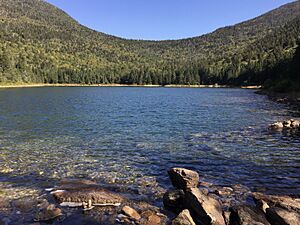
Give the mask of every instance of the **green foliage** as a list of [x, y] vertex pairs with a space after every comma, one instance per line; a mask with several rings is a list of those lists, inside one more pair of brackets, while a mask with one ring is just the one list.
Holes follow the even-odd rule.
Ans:
[[266, 88], [276, 92], [300, 92], [300, 45], [298, 45], [297, 49], [292, 59], [276, 65], [269, 73], [272, 74], [273, 79], [269, 79], [265, 81], [264, 86]]
[[268, 80], [274, 80], [273, 72], [277, 65], [290, 60], [294, 55], [300, 31], [300, 2], [298, 1], [286, 5], [252, 20], [232, 26], [219, 29], [212, 33], [198, 37], [172, 41], [149, 41], [127, 40], [97, 32], [80, 25], [65, 13], [42, 0], [0, 0], [0, 82], [13, 83], [19, 82], [26, 83], [80, 83], [85, 84], [108, 83], [137, 84], [158, 84], [162, 85], [173, 84], [243, 84], [247, 85], [262, 84]]

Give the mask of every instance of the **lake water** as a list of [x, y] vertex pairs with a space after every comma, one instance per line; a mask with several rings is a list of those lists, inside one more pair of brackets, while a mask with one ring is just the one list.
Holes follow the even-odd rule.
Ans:
[[47, 88], [0, 89], [0, 182], [8, 182], [16, 186], [28, 186], [36, 188], [45, 188], [61, 178], [72, 177], [94, 179], [103, 185], [116, 187], [123, 190], [144, 195], [151, 195], [161, 188], [168, 188], [170, 184], [167, 175], [167, 170], [172, 167], [184, 167], [196, 170], [200, 173], [202, 180], [222, 185], [243, 184], [254, 190], [265, 190], [270, 193], [300, 194], [300, 138], [291, 134], [276, 132], [272, 133], [267, 130], [268, 123], [296, 116], [284, 106], [270, 101], [266, 97], [255, 94], [254, 90], [230, 89], [149, 88], [104, 87], [51, 87]]

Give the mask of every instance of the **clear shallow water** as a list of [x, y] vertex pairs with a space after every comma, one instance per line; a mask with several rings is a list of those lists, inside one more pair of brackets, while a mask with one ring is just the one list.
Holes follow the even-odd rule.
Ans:
[[255, 94], [253, 90], [229, 89], [123, 88], [85, 87], [65, 88], [50, 88], [6, 89], [0, 90], [0, 181], [10, 182], [17, 186], [44, 187], [59, 179], [67, 177], [77, 177], [97, 180], [102, 184], [107, 184], [142, 194], [152, 194], [161, 187], [166, 189], [169, 185], [167, 170], [173, 166], [190, 168], [198, 171], [204, 180], [223, 185], [243, 184], [252, 189], [265, 190], [272, 193], [300, 194], [300, 138], [291, 134], [271, 133], [266, 130], [268, 123], [296, 116], [284, 106], [270, 101], [264, 96]]

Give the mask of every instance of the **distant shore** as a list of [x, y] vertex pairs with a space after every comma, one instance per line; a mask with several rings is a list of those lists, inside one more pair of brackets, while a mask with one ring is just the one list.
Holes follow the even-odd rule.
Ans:
[[149, 87], [149, 88], [153, 87], [178, 88], [233, 88], [254, 89], [259, 89], [262, 87], [260, 86], [239, 86], [219, 85], [177, 85], [173, 84], [169, 85], [147, 85], [129, 84], [131, 85], [125, 84], [49, 84], [38, 83], [34, 84], [0, 84], [0, 88], [24, 88], [45, 87]]

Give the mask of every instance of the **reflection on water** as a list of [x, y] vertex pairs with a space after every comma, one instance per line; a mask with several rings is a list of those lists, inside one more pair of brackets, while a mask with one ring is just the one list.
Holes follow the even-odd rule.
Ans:
[[166, 170], [173, 166], [185, 167], [197, 170], [204, 179], [219, 184], [230, 184], [241, 183], [253, 189], [264, 189], [272, 193], [287, 193], [300, 194], [300, 138], [292, 134], [270, 133], [266, 128], [269, 123], [288, 118], [293, 114], [283, 106], [269, 101], [266, 97], [254, 94], [254, 90], [226, 89], [184, 89], [162, 88], [117, 88], [77, 87], [75, 88], [39, 88], [0, 90], [0, 182], [14, 182], [18, 185], [27, 185], [43, 187], [51, 182], [64, 177], [78, 177], [95, 179], [104, 184], [109, 184], [143, 194], [151, 194], [160, 187], [166, 188], [169, 184], [167, 177]]

